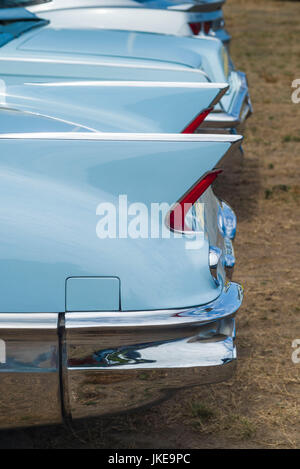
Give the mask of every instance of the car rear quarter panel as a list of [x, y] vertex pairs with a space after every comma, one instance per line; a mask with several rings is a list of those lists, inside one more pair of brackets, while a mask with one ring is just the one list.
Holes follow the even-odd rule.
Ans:
[[204, 240], [201, 248], [188, 250], [185, 239], [151, 239], [99, 239], [96, 233], [97, 217], [96, 210], [99, 203], [108, 202], [115, 204], [118, 213], [118, 194], [127, 194], [128, 204], [142, 201], [149, 209], [152, 202], [175, 203], [199, 177], [215, 166], [231, 145], [228, 141], [219, 142], [125, 141], [101, 141], [70, 139], [47, 139], [17, 138], [1, 138], [0, 172], [1, 176], [0, 193], [2, 202], [0, 210], [1, 226], [0, 253], [1, 265], [0, 276], [1, 312], [60, 312], [65, 310], [65, 283], [67, 278], [81, 276], [107, 276], [119, 278], [121, 283], [121, 309], [128, 310], [175, 308], [207, 303], [218, 296], [221, 288], [215, 285], [208, 267], [208, 240]]

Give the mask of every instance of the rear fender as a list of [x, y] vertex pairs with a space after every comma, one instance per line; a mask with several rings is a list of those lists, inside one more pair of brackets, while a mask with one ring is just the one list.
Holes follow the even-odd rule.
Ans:
[[[75, 82], [53, 82], [38, 84], [26, 84], [22, 86], [8, 86], [2, 85], [0, 92], [0, 100], [3, 112], [13, 109], [24, 112], [30, 121], [33, 115], [40, 118], [40, 123], [36, 120], [34, 128], [38, 131], [53, 131], [53, 124], [57, 124], [57, 131], [65, 131], [65, 126], [69, 124], [69, 131], [76, 131], [80, 130], [108, 132], [156, 132], [179, 133], [202, 111], [215, 105], [228, 89], [227, 83], [195, 83], [153, 82], [85, 81]], [[1, 124], [1, 132], [14, 132], [16, 119], [11, 123], [4, 115]]]
[[[240, 137], [230, 135], [118, 134], [4, 134], [0, 135], [0, 194], [2, 202], [0, 209], [1, 228], [0, 247], [1, 270], [0, 275], [1, 312], [60, 312], [65, 310], [65, 283], [69, 277], [108, 277], [120, 279], [120, 309], [125, 310], [136, 310], [187, 307], [212, 301], [219, 295], [222, 287], [215, 284], [210, 273], [208, 263], [208, 242], [204, 241], [200, 247], [191, 251], [186, 248], [186, 239], [150, 237], [152, 203], [173, 204], [205, 173], [215, 167], [226, 154], [240, 141]], [[118, 230], [111, 236], [102, 239], [97, 228], [101, 218], [100, 204], [111, 204], [115, 209], [115, 218], [128, 214], [128, 227], [132, 217], [126, 209], [134, 203], [142, 204], [147, 210], [140, 215], [147, 224], [147, 234], [134, 237], [127, 233], [123, 236]], [[125, 210], [120, 202], [120, 195], [126, 196], [127, 203]], [[97, 310], [103, 310], [100, 300]], [[161, 226], [163, 220], [156, 222]]]

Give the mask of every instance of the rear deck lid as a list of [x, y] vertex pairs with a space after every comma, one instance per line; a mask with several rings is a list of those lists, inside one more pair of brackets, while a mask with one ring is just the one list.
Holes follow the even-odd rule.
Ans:
[[199, 68], [201, 64], [201, 56], [196, 47], [192, 48], [187, 38], [178, 37], [149, 33], [125, 31], [90, 29], [82, 29], [79, 21], [65, 28], [55, 29], [55, 22], [51, 23], [45, 28], [39, 31], [21, 44], [18, 49], [26, 51], [50, 53], [56, 54], [65, 53], [76, 56], [80, 55], [134, 58], [168, 62], [183, 64], [189, 67], [195, 68]]

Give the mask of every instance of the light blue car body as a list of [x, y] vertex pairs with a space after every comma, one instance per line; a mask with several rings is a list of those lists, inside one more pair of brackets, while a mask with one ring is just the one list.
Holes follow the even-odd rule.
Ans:
[[[109, 8], [115, 10], [115, 15], [126, 15], [126, 9], [137, 10], [159, 10], [165, 12], [170, 12], [169, 20], [164, 26], [164, 31], [157, 31], [162, 28], [157, 26], [158, 17], [149, 19], [149, 23], [146, 27], [148, 32], [153, 26], [153, 32], [165, 32], [166, 34], [183, 35], [189, 35], [194, 34], [189, 24], [196, 23], [200, 24], [200, 30], [199, 34], [204, 34], [203, 23], [209, 23], [210, 29], [205, 34], [222, 40], [225, 45], [229, 46], [231, 38], [225, 28], [225, 23], [222, 8], [226, 0], [206, 0], [198, 1], [192, 0], [176, 1], [168, 0], [89, 0], [53, 0], [45, 4], [30, 6], [28, 7], [30, 11], [40, 13], [57, 10], [86, 8], [101, 9]], [[173, 12], [177, 12], [182, 13], [182, 18], [183, 22], [179, 28], [175, 25]], [[129, 29], [134, 30], [133, 23], [129, 20]], [[150, 24], [154, 18], [155, 24]], [[123, 8], [123, 12], [119, 11]], [[173, 25], [168, 23], [173, 22]]]
[[69, 22], [66, 14], [65, 27], [57, 29], [54, 21], [31, 30], [2, 46], [0, 50], [0, 58], [1, 68], [0, 77], [12, 84], [34, 81], [44, 81], [69, 79], [112, 80], [148, 80], [169, 81], [228, 82], [230, 86], [220, 105], [215, 109], [230, 113], [234, 102], [243, 84], [238, 73], [232, 70], [228, 74], [223, 62], [227, 60], [222, 42], [217, 39], [206, 37], [177, 37], [157, 34], [123, 31], [100, 30], [96, 28], [86, 29], [81, 29], [79, 16], [76, 21]]
[[225, 28], [225, 24], [223, 12], [221, 7], [223, 6], [226, 0], [204, 0], [200, 1], [192, 0], [191, 1], [187, 0], [183, 1], [177, 0], [136, 0], [140, 3], [148, 8], [169, 9], [176, 10], [177, 8], [181, 10], [191, 5], [204, 11], [197, 11], [199, 12], [189, 11], [190, 21], [198, 22], [212, 22], [212, 27], [209, 33], [212, 37], [216, 37], [220, 40], [227, 46], [229, 46], [231, 40], [231, 36]]
[[[114, 134], [85, 134], [84, 140], [77, 139], [79, 134], [62, 134], [62, 138], [56, 138], [54, 134], [31, 139], [32, 133], [21, 135], [0, 136], [1, 156], [0, 160], [1, 232], [0, 242], [1, 276], [0, 288], [1, 300], [1, 312], [59, 312], [65, 310], [66, 292], [66, 280], [71, 277], [111, 277], [120, 279], [120, 298], [111, 296], [111, 304], [120, 304], [122, 310], [144, 310], [186, 307], [210, 302], [221, 293], [223, 285], [216, 286], [209, 269], [208, 260], [209, 244], [216, 244], [218, 231], [216, 217], [217, 203], [213, 195], [207, 196], [207, 217], [205, 231], [210, 234], [210, 238], [205, 239], [202, 248], [187, 250], [185, 245], [190, 239], [163, 239], [159, 238], [135, 239], [99, 239], [96, 234], [96, 227], [100, 218], [96, 213], [97, 206], [103, 202], [118, 205], [118, 196], [125, 194], [128, 199], [128, 204], [136, 202], [143, 203], [150, 209], [150, 203], [174, 203], [204, 174], [215, 167], [231, 146], [233, 137], [225, 137], [216, 142], [210, 137], [198, 137], [179, 135], [175, 141], [163, 141], [150, 134], [141, 140], [124, 135], [121, 139]], [[115, 309], [107, 306], [107, 297], [102, 295], [98, 300], [97, 310]]]
[[228, 86], [224, 84], [212, 83], [143, 82], [109, 81], [72, 81], [64, 82], [37, 83], [20, 85], [5, 85], [0, 88], [0, 115], [2, 132], [31, 131], [54, 131], [61, 132], [65, 131], [110, 132], [169, 132], [181, 133], [199, 113], [210, 107], [225, 93]]
[[[243, 301], [242, 287], [230, 280], [235, 261], [232, 243], [236, 228], [236, 218], [231, 208], [216, 197], [207, 179], [217, 174], [214, 170], [240, 145], [240, 136], [179, 133], [202, 111], [222, 100], [222, 107], [231, 105], [235, 91], [227, 86], [222, 59], [223, 46], [217, 39], [179, 38], [153, 34], [85, 29], [66, 20], [65, 28], [57, 29], [52, 22], [30, 30], [27, 21], [11, 27], [0, 50], [0, 428], [58, 423], [71, 418], [92, 417], [136, 408], [160, 400], [168, 390], [224, 380], [232, 375], [236, 357], [234, 316]], [[207, 182], [206, 190], [197, 199], [185, 218], [189, 228], [182, 233], [170, 225], [170, 212], [178, 201]]]
[[[10, 138], [1, 140], [3, 216], [7, 221], [2, 248], [8, 262], [3, 264], [6, 273], [2, 288], [8, 293], [1, 307], [3, 311], [19, 312], [58, 311], [64, 310], [66, 278], [80, 276], [118, 278], [121, 282], [119, 303], [124, 310], [171, 308], [207, 303], [219, 295], [221, 287], [215, 285], [208, 267], [209, 243], [205, 243], [200, 251], [188, 253], [182, 240], [106, 240], [100, 243], [95, 235], [96, 203], [115, 201], [120, 194], [127, 194], [130, 202], [162, 202], [175, 203], [197, 179], [216, 166], [230, 148], [233, 140], [224, 136], [217, 142], [212, 138], [194, 143], [166, 142], [132, 140], [121, 142], [95, 140], [87, 134], [102, 132], [181, 132], [198, 113], [219, 99], [226, 90], [221, 42], [216, 39], [182, 38], [153, 34], [80, 28], [80, 21], [70, 25], [66, 16], [66, 27], [57, 30], [52, 23], [34, 29], [9, 42], [0, 49], [1, 74], [0, 91], [0, 127]], [[23, 139], [22, 134], [30, 136], [33, 132], [51, 132], [49, 139]], [[116, 82], [133, 77], [147, 79], [148, 83], [130, 84]], [[215, 215], [210, 206], [207, 216], [214, 225], [211, 236], [217, 231]], [[56, 140], [56, 132], [75, 133], [73, 139], [64, 138]], [[169, 83], [151, 83], [150, 79], [162, 77]], [[17, 217], [13, 207], [18, 199], [20, 204]], [[16, 284], [22, 290], [16, 295], [12, 295]], [[84, 140], [75, 138], [78, 133], [84, 132]], [[187, 83], [175, 84], [180, 78], [186, 78]], [[139, 257], [138, 268], [130, 259]], [[221, 99], [230, 100], [231, 91]], [[161, 275], [165, 277], [168, 271], [168, 277], [163, 284]], [[108, 78], [115, 83], [100, 82]], [[14, 140], [13, 135], [18, 133], [22, 136]], [[176, 272], [177, 261], [182, 268]]]

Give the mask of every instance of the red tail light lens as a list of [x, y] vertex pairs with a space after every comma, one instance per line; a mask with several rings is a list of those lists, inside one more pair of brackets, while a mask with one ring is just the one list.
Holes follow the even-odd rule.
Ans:
[[204, 22], [203, 25], [203, 29], [205, 34], [209, 34], [209, 32], [212, 26], [212, 22]]
[[204, 120], [207, 116], [212, 110], [214, 108], [209, 108], [199, 113], [196, 117], [181, 133], [194, 133], [195, 131]]
[[198, 35], [200, 33], [201, 29], [201, 22], [196, 22], [192, 23], [189, 23], [189, 25], [194, 35]]
[[212, 27], [212, 21], [207, 21], [202, 23], [200, 22], [189, 23], [189, 25], [194, 35], [198, 35], [201, 31], [202, 30], [207, 35]]
[[166, 222], [168, 227], [173, 231], [191, 231], [191, 228], [187, 226], [185, 222], [186, 216], [188, 212], [192, 206], [207, 189], [214, 181], [217, 177], [223, 170], [221, 169], [216, 169], [209, 172], [203, 177], [194, 184], [189, 190], [175, 205], [168, 214]]
[[210, 21], [206, 21], [208, 22], [204, 22], [203, 25], [203, 30], [205, 34], [209, 34], [209, 32], [212, 26], [212, 22]]

